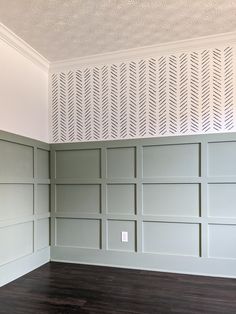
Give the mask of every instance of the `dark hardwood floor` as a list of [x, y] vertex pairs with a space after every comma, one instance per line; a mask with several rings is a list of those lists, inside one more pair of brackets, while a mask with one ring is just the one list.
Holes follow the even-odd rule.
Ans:
[[0, 289], [0, 313], [14, 314], [41, 313], [55, 313], [59, 314], [72, 313], [90, 314], [95, 313], [107, 314], [130, 313], [148, 314], [157, 313], [236, 313], [236, 279], [215, 278], [164, 273], [93, 266], [58, 263], [49, 263], [5, 286]]

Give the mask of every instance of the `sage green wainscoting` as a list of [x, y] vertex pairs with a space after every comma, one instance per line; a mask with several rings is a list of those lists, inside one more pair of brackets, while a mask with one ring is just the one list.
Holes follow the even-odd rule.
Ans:
[[[126, 267], [220, 276], [236, 277], [236, 133], [191, 136], [165, 137], [157, 139], [149, 139], [57, 144], [51, 145], [51, 166], [52, 170], [51, 187], [51, 200], [52, 214], [51, 237], [52, 241], [51, 260]], [[128, 242], [121, 242], [122, 231], [128, 232]]]
[[49, 237], [50, 197], [50, 176], [49, 171], [50, 163], [49, 159], [50, 153], [50, 146], [44, 143], [20, 136], [0, 131], [0, 286], [1, 286], [34, 269], [50, 260]]

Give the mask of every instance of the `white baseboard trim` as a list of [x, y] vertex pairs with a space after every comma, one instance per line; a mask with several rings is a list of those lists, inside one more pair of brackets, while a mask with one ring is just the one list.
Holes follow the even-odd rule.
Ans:
[[85, 249], [61, 247], [48, 247], [36, 253], [24, 257], [4, 265], [0, 267], [0, 287], [5, 285], [51, 261], [57, 262], [92, 265], [123, 268], [156, 271], [195, 275], [199, 275], [230, 278], [236, 278], [236, 259], [201, 258], [186, 256], [179, 256], [155, 254], [151, 254], [147, 253], [143, 254], [124, 252], [108, 251], [104, 251], [89, 249]]
[[169, 255], [145, 253], [140, 254], [136, 253], [113, 251], [105, 251], [93, 249], [88, 249], [65, 247], [51, 247], [51, 261], [58, 262], [72, 263], [92, 265], [114, 267], [155, 271], [195, 275], [230, 278], [236, 278], [236, 259], [205, 258], [186, 256]]
[[35, 253], [16, 260], [6, 264], [2, 266], [0, 266], [0, 287], [30, 272], [46, 263], [50, 262], [50, 247], [41, 250]]

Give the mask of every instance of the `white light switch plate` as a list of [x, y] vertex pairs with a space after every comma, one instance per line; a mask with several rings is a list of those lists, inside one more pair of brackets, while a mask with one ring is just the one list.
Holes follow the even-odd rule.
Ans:
[[121, 241], [124, 242], [128, 242], [128, 232], [124, 231], [122, 232], [121, 233]]

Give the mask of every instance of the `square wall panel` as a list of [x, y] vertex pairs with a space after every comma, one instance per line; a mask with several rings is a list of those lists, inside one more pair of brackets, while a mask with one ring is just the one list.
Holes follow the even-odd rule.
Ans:
[[13, 219], [13, 218], [30, 216], [33, 215], [34, 202], [33, 201], [33, 185], [27, 184], [0, 184], [0, 220]]
[[[135, 235], [136, 231], [135, 222], [133, 221], [112, 220], [108, 220], [108, 250], [128, 251], [133, 252], [136, 250], [136, 240]], [[122, 232], [128, 232], [128, 242], [122, 242]]]
[[50, 175], [50, 155], [49, 151], [48, 151], [41, 149], [37, 149], [37, 175], [39, 179], [49, 179]]
[[194, 177], [199, 176], [200, 172], [199, 149], [199, 144], [182, 144], [180, 145], [169, 145], [147, 146], [143, 148], [143, 177], [183, 177], [185, 176], [190, 177]]
[[210, 257], [219, 258], [236, 258], [236, 225], [221, 225], [211, 224], [213, 225], [209, 225], [209, 255]]
[[100, 149], [84, 149], [80, 150], [56, 151], [56, 178], [76, 178], [83, 179], [100, 178], [101, 172], [101, 156]]
[[37, 185], [37, 206], [36, 213], [39, 214], [45, 214], [49, 212], [50, 210], [50, 186], [48, 185], [43, 185], [39, 184], [41, 185]]
[[28, 222], [26, 223], [22, 223], [0, 228], [0, 265], [13, 261], [19, 258], [33, 253], [33, 222]]
[[99, 184], [86, 184], [74, 185], [68, 184], [70, 185], [56, 185], [56, 209], [58, 212], [62, 211], [90, 213], [99, 213], [101, 208], [101, 193]]
[[210, 216], [219, 217], [231, 217], [235, 218], [236, 216], [236, 184], [226, 183], [222, 183], [224, 184], [209, 184], [208, 187], [208, 198], [209, 214]]
[[34, 174], [33, 167], [33, 147], [28, 146], [0, 140], [0, 152], [1, 150], [0, 159], [0, 178], [10, 178], [8, 179], [15, 178], [32, 179]]
[[155, 222], [143, 222], [143, 232], [144, 238], [143, 242], [144, 248], [144, 252], [156, 253], [163, 254], [186, 255], [193, 256], [199, 256], [200, 248], [199, 238], [200, 234], [199, 233], [200, 229], [199, 224], [177, 223]]
[[48, 218], [46, 219], [41, 219], [37, 221], [37, 250], [40, 250], [49, 246], [49, 220]]
[[155, 215], [178, 216], [199, 216], [200, 209], [199, 184], [143, 184], [143, 213], [149, 215]]
[[135, 148], [133, 147], [129, 147], [125, 148], [111, 148], [107, 149], [107, 177], [110, 178], [134, 178], [135, 176], [135, 169], [136, 165], [135, 154]]
[[135, 185], [133, 184], [111, 184], [107, 185], [107, 210], [109, 213], [120, 214], [135, 214], [136, 201], [135, 196], [136, 195], [135, 190]]
[[101, 236], [100, 231], [100, 220], [96, 219], [82, 219], [60, 218], [56, 218], [56, 242], [57, 246], [79, 247], [82, 248], [100, 249], [100, 240]]
[[236, 176], [236, 142], [220, 142], [218, 143], [210, 143], [208, 146], [208, 172], [209, 176]]

